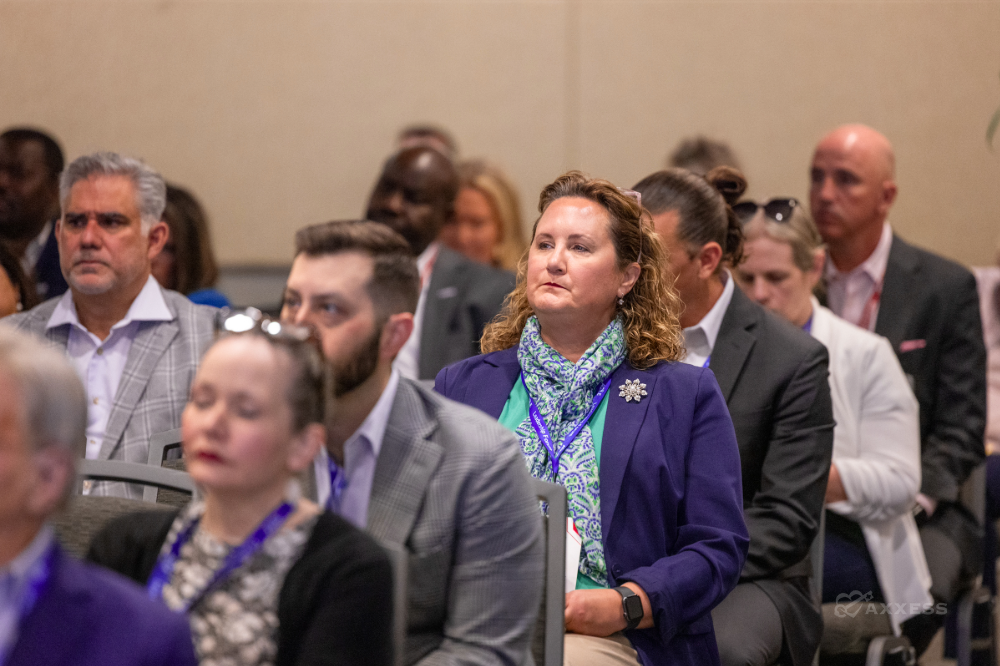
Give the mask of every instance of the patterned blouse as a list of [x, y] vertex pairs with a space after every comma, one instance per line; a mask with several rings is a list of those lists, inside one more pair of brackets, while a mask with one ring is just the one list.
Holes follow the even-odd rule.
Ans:
[[[277, 612], [279, 591], [289, 570], [302, 554], [316, 521], [314, 517], [290, 529], [284, 530], [273, 536], [234, 573], [219, 583], [188, 612], [195, 646], [201, 666], [271, 666], [276, 658], [278, 621]], [[199, 527], [188, 542], [183, 545], [169, 582], [163, 589], [163, 600], [174, 610], [180, 610], [186, 601], [199, 593], [221, 566], [233, 547], [219, 541]], [[203, 501], [193, 502], [179, 514], [172, 525], [161, 554], [168, 551], [182, 528], [204, 511]]]

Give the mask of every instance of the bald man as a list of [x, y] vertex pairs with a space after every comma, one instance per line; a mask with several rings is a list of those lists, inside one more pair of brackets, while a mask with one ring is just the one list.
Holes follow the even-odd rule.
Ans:
[[386, 224], [407, 240], [416, 256], [421, 278], [421, 291], [414, 319], [414, 331], [396, 359], [395, 367], [401, 375], [410, 379], [432, 380], [443, 367], [479, 353], [479, 340], [486, 324], [500, 311], [505, 297], [514, 287], [514, 275], [474, 262], [440, 245], [436, 240], [442, 227], [454, 214], [453, 205], [458, 189], [458, 176], [452, 162], [439, 151], [424, 146], [404, 149], [389, 158], [371, 194], [367, 210], [367, 219]]
[[[810, 198], [813, 217], [828, 248], [827, 274], [829, 307], [843, 318], [889, 339], [919, 401], [922, 454], [922, 481], [917, 520], [932, 580], [931, 592], [938, 601], [952, 602], [982, 568], [981, 529], [958, 500], [960, 488], [972, 470], [984, 460], [985, 401], [985, 355], [976, 285], [973, 275], [960, 265], [908, 244], [894, 234], [887, 218], [897, 195], [894, 151], [886, 136], [865, 125], [846, 125], [833, 130], [818, 143], [812, 160]], [[940, 616], [916, 616], [903, 627], [920, 651], [930, 639]]]

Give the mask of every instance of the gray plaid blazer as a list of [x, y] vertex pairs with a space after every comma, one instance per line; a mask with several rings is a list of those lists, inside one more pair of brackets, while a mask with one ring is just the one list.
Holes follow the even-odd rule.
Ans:
[[[179, 427], [181, 414], [187, 400], [190, 386], [203, 353], [213, 341], [217, 314], [221, 312], [215, 308], [194, 304], [181, 294], [163, 289], [163, 298], [175, 318], [167, 322], [142, 322], [131, 346], [102, 442], [99, 458], [144, 463], [148, 461], [148, 443], [152, 435]], [[46, 330], [46, 326], [60, 298], [52, 298], [25, 313], [16, 314], [4, 319], [4, 323], [46, 339], [64, 351], [67, 347], [70, 325], [66, 324]], [[91, 494], [142, 499], [142, 486], [117, 482], [96, 483]]]
[[[541, 598], [544, 572], [544, 548], [541, 516], [516, 436], [483, 413], [443, 397], [404, 377], [399, 384], [375, 469], [368, 512], [367, 532], [381, 541], [405, 547], [409, 555], [408, 625], [405, 664], [427, 666], [439, 664], [512, 665], [527, 663], [530, 640]], [[315, 497], [313, 474], [307, 474], [305, 491]]]

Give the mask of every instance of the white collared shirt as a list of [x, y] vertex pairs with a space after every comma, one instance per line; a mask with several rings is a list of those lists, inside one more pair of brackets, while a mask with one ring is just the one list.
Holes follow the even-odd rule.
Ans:
[[414, 317], [414, 327], [412, 333], [398, 353], [393, 365], [394, 370], [398, 371], [402, 377], [413, 380], [418, 380], [419, 374], [420, 340], [424, 315], [433, 266], [439, 251], [439, 242], [434, 242], [429, 245], [416, 260], [417, 266], [421, 279], [421, 289]]
[[[872, 254], [862, 263], [847, 273], [838, 270], [828, 255], [825, 265], [825, 275], [828, 286], [827, 298], [829, 309], [842, 318], [856, 325], [861, 322], [865, 308], [872, 298], [877, 286], [881, 284], [884, 278], [892, 242], [892, 231], [889, 223], [885, 221], [880, 239]], [[874, 331], [880, 304], [876, 303], [871, 312], [868, 323], [868, 330]]]
[[[362, 530], [366, 527], [368, 509], [375, 469], [400, 379], [400, 373], [394, 369], [382, 394], [374, 407], [357, 430], [344, 444], [344, 471], [346, 479], [340, 502], [340, 515]], [[328, 463], [328, 454], [324, 447], [314, 461], [318, 503], [324, 507], [330, 496], [331, 486]]]
[[726, 311], [732, 299], [734, 288], [734, 281], [728, 271], [724, 270], [722, 276], [725, 281], [723, 292], [708, 313], [695, 325], [683, 329], [686, 352], [682, 362], [699, 367], [704, 367], [711, 356]]
[[0, 663], [4, 663], [17, 640], [20, 620], [21, 608], [25, 594], [29, 592], [29, 579], [35, 577], [35, 572], [55, 540], [53, 528], [46, 523], [26, 548], [4, 567], [0, 567]]
[[175, 318], [165, 303], [161, 289], [153, 277], [149, 276], [143, 288], [134, 300], [124, 318], [113, 326], [107, 339], [102, 341], [80, 323], [71, 290], [64, 293], [53, 312], [46, 326], [46, 330], [69, 323], [70, 327], [67, 348], [67, 354], [86, 390], [88, 401], [88, 415], [86, 453], [86, 459], [98, 459], [105, 432], [121, 378], [125, 368], [132, 343], [139, 330], [139, 323], [146, 321], [170, 321]]
[[21, 265], [26, 275], [31, 276], [35, 274], [35, 267], [40, 257], [47, 242], [53, 226], [53, 222], [49, 221], [44, 226], [38, 236], [31, 240], [26, 249], [21, 261]]

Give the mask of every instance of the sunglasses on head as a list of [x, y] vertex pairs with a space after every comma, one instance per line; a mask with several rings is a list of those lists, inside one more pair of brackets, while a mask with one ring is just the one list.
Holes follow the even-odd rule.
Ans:
[[742, 224], [746, 224], [756, 216], [758, 209], [763, 208], [766, 216], [774, 221], [788, 224], [792, 211], [801, 204], [794, 198], [774, 198], [763, 204], [752, 201], [746, 201], [735, 204], [732, 209]]

